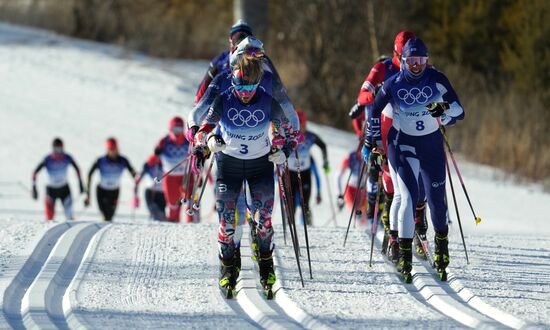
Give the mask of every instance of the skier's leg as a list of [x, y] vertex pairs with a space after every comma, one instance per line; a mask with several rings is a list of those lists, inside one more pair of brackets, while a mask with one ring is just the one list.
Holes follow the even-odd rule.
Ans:
[[312, 216], [310, 207], [311, 185], [311, 170], [308, 169], [301, 172], [302, 186], [302, 188], [304, 196], [304, 211], [303, 209], [304, 218], [306, 221], [307, 225], [311, 225], [312, 223]]
[[46, 220], [53, 220], [55, 212], [55, 196], [53, 192], [53, 188], [47, 187], [46, 188], [46, 193], [44, 198], [45, 208], [45, 212]]
[[73, 208], [72, 197], [70, 191], [70, 189], [68, 185], [63, 186], [65, 187], [60, 188], [59, 194], [60, 193], [59, 197], [61, 200], [63, 204], [65, 216], [67, 220], [73, 220]]
[[274, 247], [273, 240], [272, 214], [274, 203], [274, 194], [273, 165], [266, 156], [249, 162], [250, 167], [247, 168], [247, 181], [249, 185], [252, 201], [251, 208], [256, 222], [257, 238], [259, 250], [259, 258], [258, 262], [260, 270], [260, 275], [261, 283], [265, 289], [270, 289], [276, 279], [273, 266], [272, 252]]
[[153, 191], [154, 210], [154, 219], [162, 221], [166, 220], [165, 208], [166, 210], [166, 202], [163, 191]]
[[445, 156], [441, 134], [438, 131], [427, 136], [428, 140], [423, 147], [422, 153], [421, 166], [423, 182], [426, 189], [426, 196], [435, 233], [435, 245], [434, 262], [439, 271], [444, 271], [449, 262], [448, 245], [448, 237], [447, 206], [445, 202], [445, 187], [446, 183], [445, 160]]
[[106, 196], [107, 192], [98, 185], [96, 188], [96, 195], [98, 206], [99, 209], [103, 216], [104, 220], [111, 220], [109, 219], [108, 218], [108, 208], [109, 198]]
[[167, 217], [168, 221], [179, 222], [180, 216], [181, 202], [180, 204], [182, 189], [183, 176], [177, 175], [168, 175], [163, 181], [163, 189], [165, 197], [168, 207], [168, 215]]
[[106, 196], [107, 203], [106, 205], [105, 220], [111, 221], [115, 214], [118, 203], [119, 190], [118, 188], [113, 190], [108, 190]]
[[[367, 210], [367, 219], [371, 224], [374, 219], [374, 212], [378, 189], [379, 169], [375, 166], [370, 166], [369, 173], [368, 172], [367, 191], [368, 191], [367, 198], [368, 203]], [[373, 162], [375, 157], [379, 157], [375, 153], [371, 153], [370, 160], [371, 164]]]

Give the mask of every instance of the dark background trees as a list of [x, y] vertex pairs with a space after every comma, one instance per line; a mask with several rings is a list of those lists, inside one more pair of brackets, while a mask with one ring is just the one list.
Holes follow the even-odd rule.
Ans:
[[[405, 29], [412, 30], [424, 39], [430, 48], [430, 61], [449, 76], [466, 108], [466, 119], [450, 131], [453, 146], [469, 158], [537, 179], [550, 178], [550, 17], [550, 2], [543, 0], [410, 0], [313, 0], [303, 1], [279, 0], [268, 2], [268, 34], [259, 35], [279, 70], [295, 104], [305, 109], [316, 121], [343, 128], [351, 127], [346, 113], [354, 101], [362, 81], [379, 54], [391, 54], [393, 38], [398, 31]], [[233, 3], [222, 0], [201, 1], [181, 0], [34, 0], [22, 1], [0, 0], [0, 19], [51, 29], [61, 33], [116, 44], [157, 56], [187, 58], [210, 58], [226, 47], [228, 29], [233, 21]]]

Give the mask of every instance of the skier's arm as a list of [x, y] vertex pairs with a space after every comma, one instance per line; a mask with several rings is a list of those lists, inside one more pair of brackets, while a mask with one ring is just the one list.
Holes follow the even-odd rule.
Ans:
[[38, 165], [33, 172], [32, 177], [32, 182], [34, 186], [36, 182], [37, 173], [38, 174], [45, 165], [45, 159], [38, 164]]
[[338, 178], [337, 177], [338, 183], [338, 194], [341, 195], [342, 195], [342, 188], [341, 184], [342, 178], [344, 174], [349, 167], [350, 163], [349, 156], [342, 161], [342, 162], [340, 166]]
[[313, 157], [309, 156], [311, 157], [311, 169], [312, 173], [314, 176], [316, 184], [317, 190], [317, 199], [320, 200], [321, 192], [321, 183], [320, 178], [316, 164]]
[[141, 173], [138, 174], [135, 179], [135, 184], [134, 193], [137, 193], [139, 185], [143, 177], [147, 172], [149, 167], [148, 163], [147, 162], [143, 165]]
[[218, 74], [211, 82], [208, 86], [207, 90], [199, 101], [191, 111], [188, 117], [188, 128], [195, 126], [200, 126], [204, 119], [208, 116], [209, 110], [213, 104], [220, 94], [220, 88], [222, 75]]
[[436, 76], [436, 86], [442, 95], [443, 101], [448, 103], [449, 107], [440, 118], [443, 125], [449, 126], [454, 124], [458, 120], [462, 120], [465, 116], [463, 108], [454, 89], [450, 83], [447, 77], [441, 72], [437, 71]]
[[221, 119], [223, 111], [223, 106], [222, 99], [219, 94], [213, 102], [212, 106], [209, 111], [202, 123], [195, 136], [195, 145], [201, 145], [205, 147], [208, 134], [214, 130]]
[[89, 196], [91, 189], [92, 180], [92, 176], [96, 169], [98, 169], [98, 162], [96, 159], [96, 161], [91, 168], [88, 173], [87, 180], [87, 187], [85, 191], [88, 196]]
[[273, 64], [271, 60], [267, 56], [265, 57], [266, 63], [270, 68], [272, 73], [272, 90], [273, 98], [278, 102], [290, 124], [295, 132], [299, 131], [300, 128], [299, 119], [293, 105], [290, 100], [278, 73]]
[[319, 136], [311, 132], [309, 132], [313, 135], [314, 139], [314, 144], [315, 144], [321, 149], [323, 157], [323, 168], [326, 170], [324, 171], [328, 171], [330, 170], [328, 160], [328, 156], [326, 144], [324, 142]]
[[380, 117], [382, 112], [386, 105], [390, 102], [391, 98], [390, 90], [389, 88], [390, 84], [385, 83], [384, 85], [377, 94], [375, 98], [374, 105], [371, 107], [366, 107], [368, 112], [367, 117], [367, 121], [365, 139], [365, 144], [370, 144], [370, 146], [376, 146], [377, 142], [381, 140], [381, 124]]
[[377, 62], [372, 68], [369, 74], [366, 78], [361, 88], [357, 98], [357, 104], [360, 106], [364, 106], [369, 105], [373, 103], [375, 99], [375, 94], [376, 86], [382, 83], [385, 75], [385, 64], [382, 62]]
[[219, 72], [218, 73], [218, 68], [216, 64], [217, 59], [218, 60], [219, 56], [210, 62], [209, 67], [197, 91], [195, 99], [195, 104], [197, 104], [205, 93], [208, 87], [214, 78]]
[[128, 170], [134, 179], [135, 177], [136, 179], [137, 173], [133, 167], [130, 163], [128, 159], [124, 158], [123, 161], [125, 162], [125, 166]]
[[76, 172], [78, 179], [80, 192], [81, 194], [84, 193], [84, 188], [81, 176], [80, 170], [78, 166], [74, 160], [70, 155], [67, 155], [69, 162], [72, 165]]

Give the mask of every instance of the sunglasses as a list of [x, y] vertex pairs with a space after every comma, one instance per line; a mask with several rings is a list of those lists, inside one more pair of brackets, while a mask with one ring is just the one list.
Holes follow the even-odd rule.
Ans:
[[236, 91], [241, 93], [246, 92], [250, 93], [256, 90], [259, 84], [260, 83], [255, 83], [257, 84], [241, 85], [235, 85], [234, 87]]
[[53, 151], [56, 153], [63, 153], [63, 147], [55, 146], [57, 147], [53, 147]]
[[171, 130], [173, 133], [178, 134], [183, 133], [183, 129], [184, 131], [183, 127], [181, 127], [175, 126], [177, 127], [173, 127]]
[[408, 57], [404, 58], [406, 64], [410, 66], [415, 65], [424, 65], [427, 63], [428, 59], [428, 57], [420, 56], [410, 56], [412, 57]]

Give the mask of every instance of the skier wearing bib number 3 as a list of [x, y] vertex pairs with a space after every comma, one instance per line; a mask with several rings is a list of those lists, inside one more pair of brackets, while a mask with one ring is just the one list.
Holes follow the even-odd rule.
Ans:
[[[272, 75], [262, 69], [262, 59], [243, 54], [232, 69], [222, 72], [220, 78], [220, 94], [215, 99], [205, 121], [195, 135], [194, 168], [199, 171], [204, 165], [205, 156], [209, 151], [215, 154], [217, 165], [216, 184], [216, 207], [219, 217], [218, 241], [221, 266], [219, 284], [228, 298], [232, 298], [239, 273], [237, 266], [238, 255], [233, 237], [235, 231], [234, 224], [237, 201], [244, 182], [248, 185], [251, 198], [250, 210], [255, 227], [254, 235], [258, 249], [257, 256], [261, 283], [268, 298], [274, 298], [271, 288], [275, 281], [272, 254], [274, 246], [273, 241], [272, 214], [274, 199], [273, 163], [280, 164], [288, 158], [283, 151], [272, 148], [269, 132], [271, 122], [276, 133], [285, 115], [296, 132], [299, 128], [298, 119], [295, 112], [286, 114], [280, 104], [272, 96]], [[219, 136], [214, 129], [219, 123]]]
[[404, 45], [401, 61], [401, 71], [385, 83], [381, 90], [376, 96], [373, 107], [368, 110], [368, 124], [364, 146], [369, 150], [379, 145], [381, 136], [380, 131], [380, 117], [383, 109], [389, 102], [393, 107], [393, 129], [388, 135], [388, 144], [394, 144], [395, 152], [388, 155], [389, 163], [396, 171], [401, 200], [398, 212], [399, 245], [400, 249], [397, 270], [403, 275], [403, 279], [409, 284], [412, 280], [412, 245], [414, 233], [414, 216], [419, 187], [419, 177], [423, 181], [435, 234], [435, 245], [434, 262], [442, 280], [446, 279], [446, 268], [449, 262], [448, 241], [447, 207], [445, 200], [445, 189], [446, 177], [443, 138], [438, 124], [451, 125], [464, 118], [464, 111], [453, 88], [444, 74], [433, 68], [427, 66], [428, 50], [421, 38], [412, 38]]

